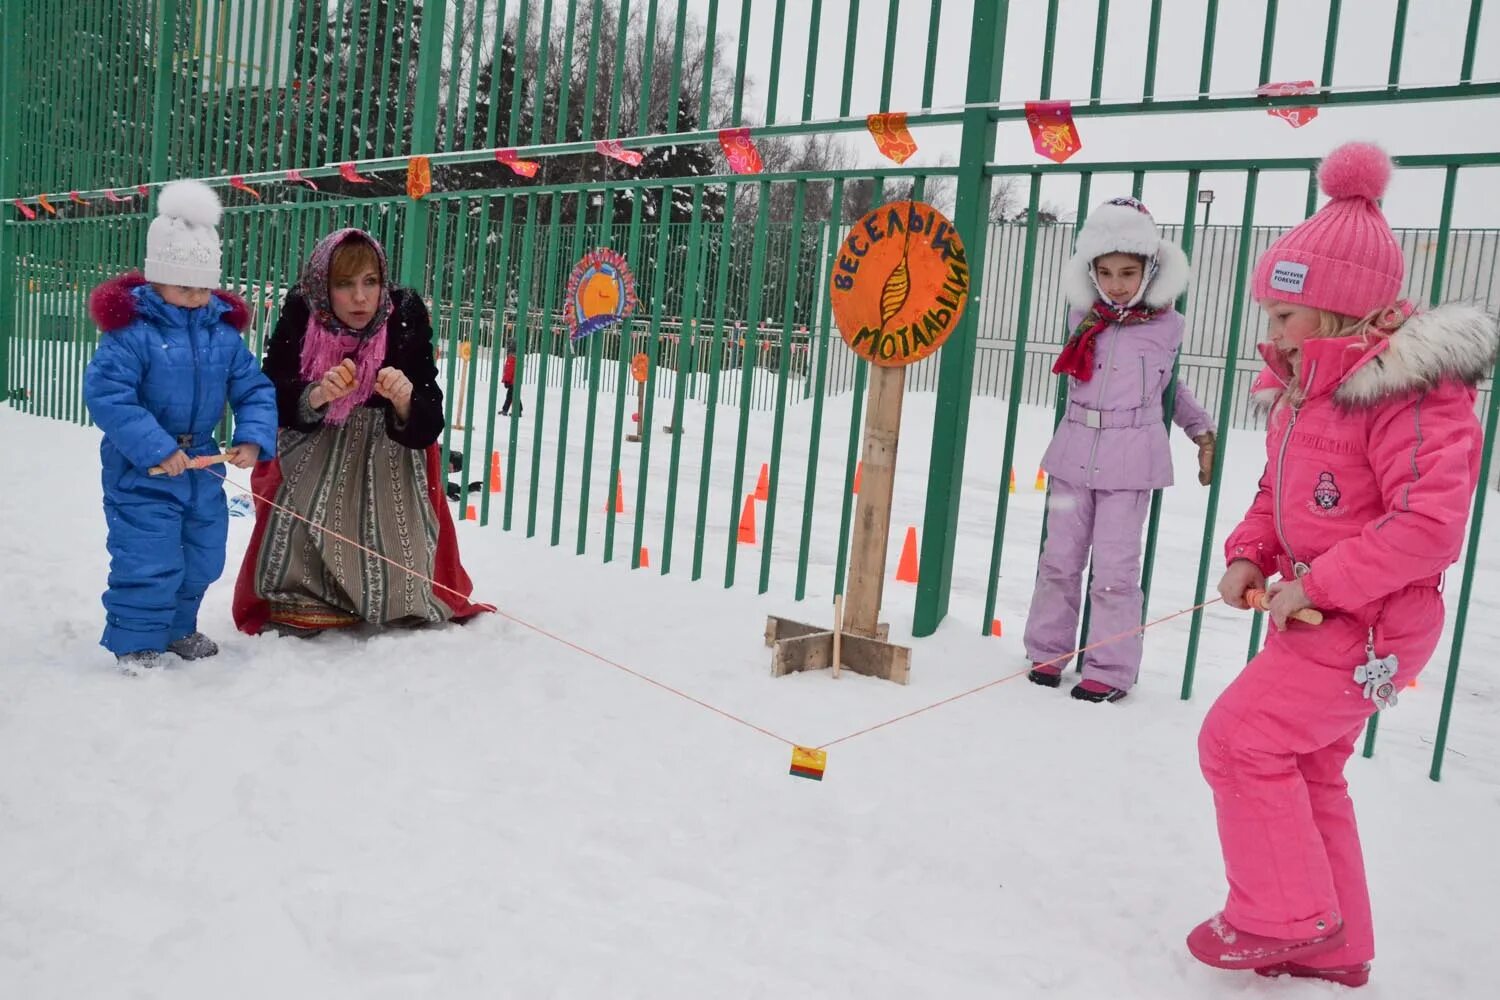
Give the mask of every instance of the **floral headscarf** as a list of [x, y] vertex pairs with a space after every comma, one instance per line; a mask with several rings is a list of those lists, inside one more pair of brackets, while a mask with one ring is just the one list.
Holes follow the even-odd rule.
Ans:
[[[353, 358], [356, 369], [355, 390], [328, 405], [324, 417], [326, 423], [342, 424], [357, 407], [367, 401], [373, 392], [376, 375], [386, 354], [387, 322], [393, 309], [387, 259], [379, 242], [361, 229], [347, 228], [332, 232], [317, 244], [303, 271], [297, 288], [309, 306], [310, 314], [300, 358], [302, 377], [311, 382], [319, 381], [326, 372], [346, 359]], [[339, 247], [352, 240], [364, 241], [373, 249], [379, 263], [381, 294], [374, 316], [363, 329], [353, 330], [337, 318], [332, 308], [329, 282], [332, 260]]]

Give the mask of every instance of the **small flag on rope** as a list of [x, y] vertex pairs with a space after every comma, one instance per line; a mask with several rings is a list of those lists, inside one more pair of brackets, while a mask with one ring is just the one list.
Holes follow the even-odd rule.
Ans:
[[46, 194], [39, 194], [37, 198], [39, 205], [50, 214], [55, 216], [57, 212], [56, 208], [51, 204]]
[[128, 195], [123, 197], [117, 194], [114, 189], [106, 189], [105, 194], [106, 199], [112, 202], [119, 203], [125, 203], [131, 201], [135, 195]]
[[18, 198], [13, 201], [14, 205], [24, 218], [29, 221], [36, 219], [36, 212], [28, 205]]
[[340, 176], [345, 180], [352, 183], [365, 184], [374, 183], [371, 179], [364, 177], [357, 172], [355, 164], [352, 162], [341, 163], [339, 167]]
[[826, 751], [798, 746], [793, 746], [790, 775], [822, 781], [826, 768]]
[[1074, 124], [1070, 103], [1065, 101], [1049, 102], [1027, 102], [1025, 106], [1026, 120], [1032, 135], [1036, 152], [1058, 163], [1064, 162], [1081, 149], [1081, 141]]
[[[1261, 96], [1286, 96], [1313, 93], [1318, 89], [1316, 83], [1310, 80], [1291, 82], [1269, 83], [1258, 88], [1257, 94]], [[1293, 128], [1300, 128], [1315, 119], [1319, 115], [1316, 107], [1273, 107], [1267, 109], [1268, 115], [1286, 120]]]
[[514, 173], [523, 177], [534, 178], [540, 168], [537, 162], [520, 159], [516, 150], [512, 149], [498, 149], [495, 153], [495, 159], [508, 167]]
[[75, 190], [70, 192], [70, 201], [77, 204], [84, 205], [90, 204], [87, 199], [83, 198], [79, 192]]
[[319, 190], [315, 182], [304, 177], [298, 169], [291, 169], [286, 172], [286, 178], [287, 183], [292, 183], [303, 184], [315, 191]]
[[642, 153], [631, 150], [626, 150], [619, 139], [598, 140], [595, 145], [596, 151], [602, 155], [614, 159], [632, 166], [639, 166], [643, 159]]
[[907, 115], [902, 112], [867, 115], [867, 127], [881, 153], [899, 165], [916, 153], [918, 148], [906, 124]]
[[149, 197], [149, 191], [148, 186], [144, 184], [139, 184], [136, 189], [139, 194], [144, 197]]
[[248, 194], [255, 198], [256, 200], [260, 200], [260, 194], [246, 183], [243, 176], [236, 175], [230, 178], [229, 183], [230, 187]]
[[719, 130], [718, 138], [731, 170], [739, 174], [754, 174], [763, 172], [763, 161], [752, 139], [748, 128], [736, 128]]
[[414, 200], [419, 200], [431, 192], [432, 188], [430, 160], [428, 156], [414, 156], [409, 159], [406, 182], [407, 194]]

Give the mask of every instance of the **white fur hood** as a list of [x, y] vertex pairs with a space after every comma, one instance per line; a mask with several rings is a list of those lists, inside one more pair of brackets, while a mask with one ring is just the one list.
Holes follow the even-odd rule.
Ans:
[[1391, 337], [1387, 348], [1354, 371], [1333, 394], [1336, 401], [1349, 406], [1369, 406], [1391, 397], [1427, 390], [1444, 381], [1454, 379], [1474, 386], [1492, 373], [1500, 345], [1500, 327], [1495, 316], [1475, 306], [1452, 304], [1413, 314]]

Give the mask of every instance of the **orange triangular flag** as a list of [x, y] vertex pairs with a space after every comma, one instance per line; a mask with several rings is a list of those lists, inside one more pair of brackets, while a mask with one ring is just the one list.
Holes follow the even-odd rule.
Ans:
[[867, 115], [867, 127], [881, 153], [899, 165], [905, 163], [917, 150], [917, 146], [906, 124], [906, 113], [885, 113]]
[[918, 583], [918, 578], [917, 532], [915, 526], [909, 526], [906, 535], [895, 579], [899, 582]]
[[755, 499], [754, 494], [747, 494], [745, 500], [739, 525], [738, 538], [739, 543], [755, 544], [756, 540], [755, 513]]
[[37, 196], [39, 205], [50, 214], [55, 216], [57, 212], [55, 208], [50, 202], [46, 194], [41, 194]]
[[763, 463], [760, 472], [758, 481], [754, 495], [757, 500], [768, 501], [769, 478], [768, 475], [768, 464]]
[[493, 451], [492, 454], [489, 489], [491, 493], [500, 493], [502, 490], [502, 481], [500, 459], [500, 455], [498, 451]]

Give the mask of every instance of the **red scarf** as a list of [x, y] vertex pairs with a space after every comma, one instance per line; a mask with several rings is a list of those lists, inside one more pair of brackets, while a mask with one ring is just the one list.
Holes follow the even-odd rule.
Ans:
[[1130, 325], [1148, 322], [1165, 310], [1142, 306], [1117, 307], [1097, 299], [1077, 327], [1052, 368], [1053, 374], [1068, 374], [1081, 381], [1089, 381], [1093, 374], [1097, 335], [1113, 324]]

